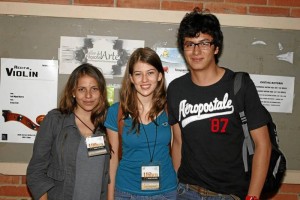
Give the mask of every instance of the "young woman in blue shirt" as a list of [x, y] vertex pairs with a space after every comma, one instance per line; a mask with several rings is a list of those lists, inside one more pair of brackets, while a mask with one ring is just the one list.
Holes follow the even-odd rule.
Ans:
[[131, 199], [175, 199], [177, 181], [175, 172], [170, 155], [170, 146], [172, 135], [168, 120], [166, 109], [166, 90], [163, 66], [159, 57], [154, 50], [147, 48], [139, 48], [133, 52], [128, 62], [120, 93], [120, 102], [115, 103], [109, 108], [105, 124], [112, 149], [110, 167], [110, 176], [111, 180], [108, 191], [108, 199], [122, 200]]

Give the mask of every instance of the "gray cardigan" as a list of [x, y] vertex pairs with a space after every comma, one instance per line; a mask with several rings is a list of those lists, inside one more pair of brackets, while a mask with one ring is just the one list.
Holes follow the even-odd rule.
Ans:
[[[75, 123], [75, 118], [74, 114], [66, 115], [61, 114], [58, 110], [52, 110], [47, 114], [42, 123], [35, 139], [33, 150], [33, 154], [27, 169], [27, 184], [34, 199], [39, 199], [44, 193], [48, 192], [48, 200], [71, 200], [74, 192], [76, 169], [76, 161], [77, 151], [81, 137]], [[105, 166], [90, 166], [93, 167], [104, 167], [104, 174], [102, 182], [102, 187], [101, 200], [107, 200], [107, 185], [109, 181], [109, 155], [105, 155]]]

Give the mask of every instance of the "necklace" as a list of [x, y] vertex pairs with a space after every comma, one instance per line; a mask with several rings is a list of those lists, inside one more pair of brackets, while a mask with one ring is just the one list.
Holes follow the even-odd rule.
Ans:
[[74, 113], [75, 117], [84, 125], [90, 130], [93, 132], [95, 131], [92, 129], [85, 123]]

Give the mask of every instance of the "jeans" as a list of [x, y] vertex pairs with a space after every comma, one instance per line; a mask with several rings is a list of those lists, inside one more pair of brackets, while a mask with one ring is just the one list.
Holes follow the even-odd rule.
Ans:
[[187, 185], [182, 183], [180, 183], [178, 184], [177, 193], [177, 200], [233, 200], [238, 199], [232, 196], [223, 194], [219, 194], [215, 196], [206, 196], [202, 195], [199, 193], [195, 191], [189, 189]]
[[115, 189], [115, 195], [114, 193], [115, 200], [176, 200], [176, 194], [177, 194], [176, 190], [168, 192], [161, 194], [150, 196], [145, 196], [137, 195], [126, 192], [121, 191], [117, 189]]

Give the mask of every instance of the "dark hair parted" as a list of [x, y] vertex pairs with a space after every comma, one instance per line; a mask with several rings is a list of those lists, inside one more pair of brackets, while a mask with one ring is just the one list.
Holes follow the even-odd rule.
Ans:
[[207, 34], [209, 34], [213, 39], [213, 44], [217, 47], [219, 48], [218, 54], [215, 55], [215, 60], [217, 64], [218, 62], [220, 57], [223, 49], [223, 34], [221, 30], [219, 21], [215, 15], [211, 14], [210, 14], [208, 10], [202, 11], [197, 7], [191, 12], [186, 14], [184, 18], [182, 20], [180, 24], [177, 37], [177, 41], [178, 47], [180, 52], [183, 53], [184, 49], [184, 41], [186, 37], [191, 37], [189, 38], [198, 37], [200, 33]]
[[146, 47], [144, 48], [139, 48], [134, 51], [131, 55], [128, 61], [120, 92], [120, 103], [123, 115], [123, 118], [127, 118], [130, 115], [133, 121], [131, 130], [136, 130], [137, 133], [139, 133], [139, 113], [138, 104], [139, 100], [137, 96], [137, 92], [133, 83], [131, 81], [129, 76], [133, 74], [135, 65], [139, 62], [146, 63], [153, 66], [158, 72], [162, 74], [162, 79], [158, 83], [156, 88], [153, 93], [152, 102], [152, 107], [149, 112], [149, 118], [152, 122], [165, 107], [166, 105], [166, 93], [165, 78], [162, 63], [159, 57], [155, 51], [150, 48]]
[[84, 76], [88, 76], [93, 78], [97, 81], [99, 90], [100, 92], [100, 100], [97, 106], [92, 110], [91, 119], [91, 120], [96, 128], [97, 127], [103, 128], [103, 126], [107, 110], [109, 106], [109, 104], [107, 100], [107, 96], [106, 83], [103, 75], [99, 70], [99, 69], [92, 65], [87, 63], [86, 63], [77, 67], [70, 75], [62, 94], [58, 109], [59, 109], [61, 113], [65, 114], [69, 114], [73, 112], [77, 105], [75, 98], [73, 98], [73, 93], [77, 87], [79, 78], [80, 78]]

